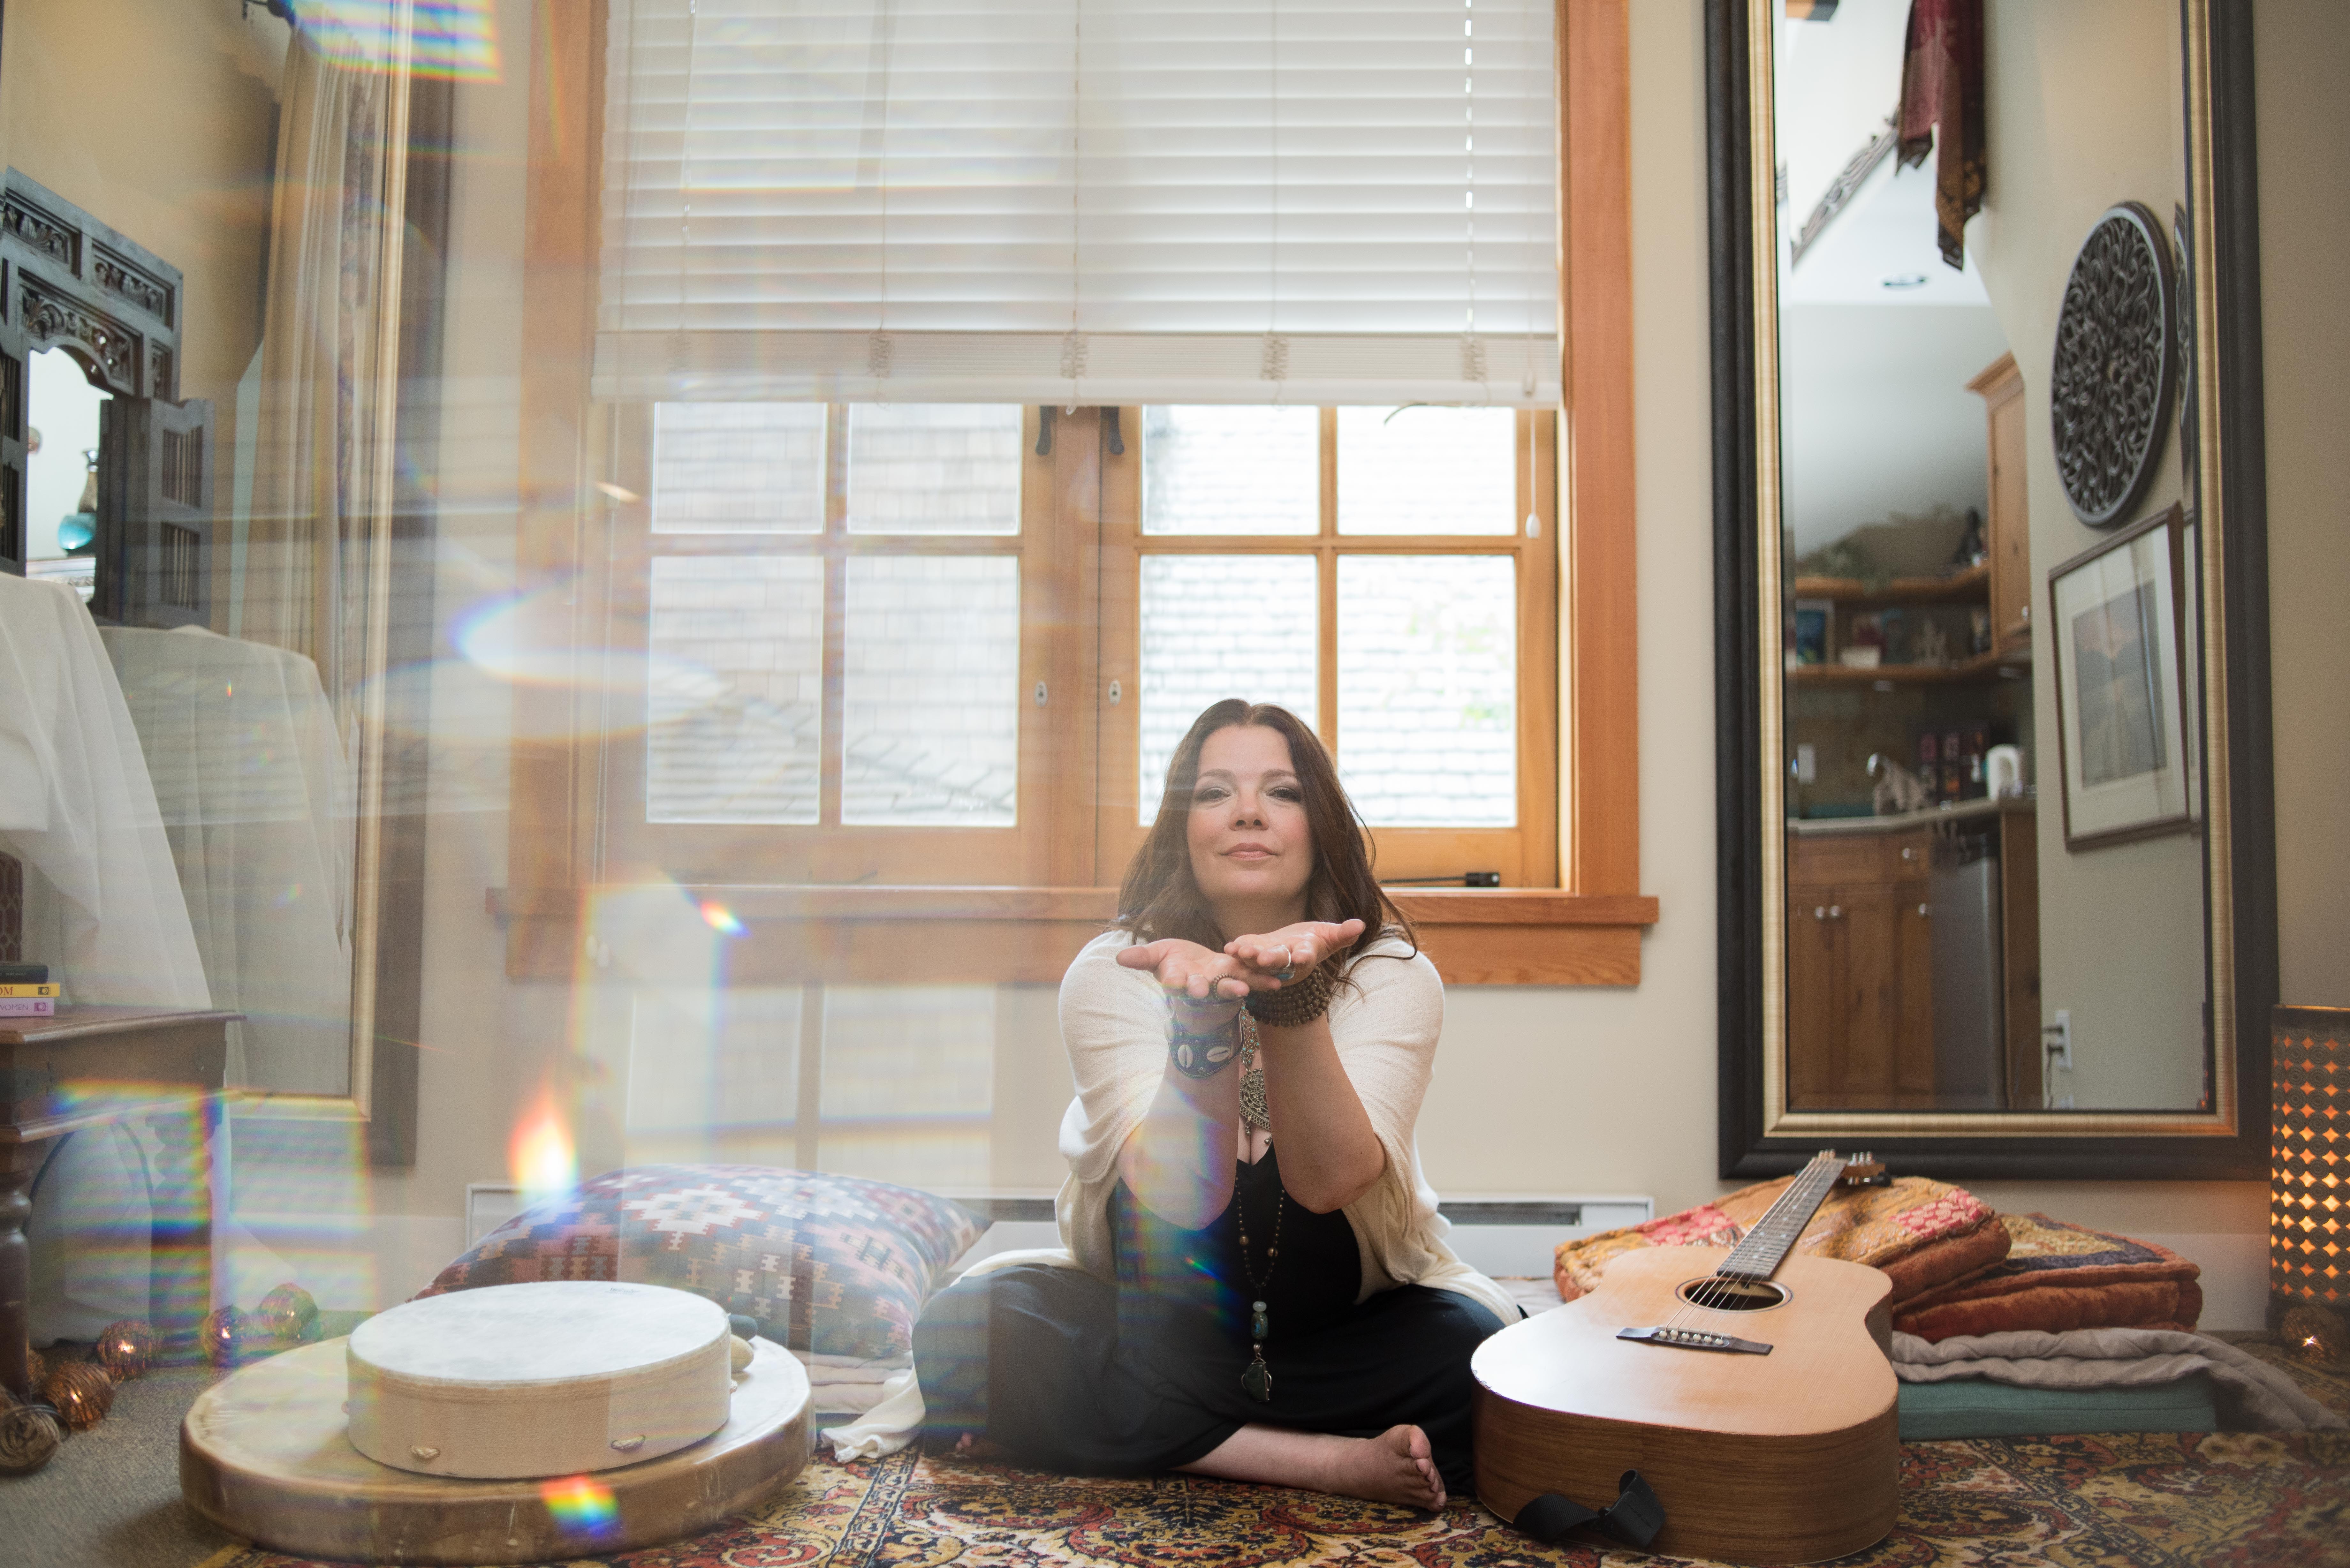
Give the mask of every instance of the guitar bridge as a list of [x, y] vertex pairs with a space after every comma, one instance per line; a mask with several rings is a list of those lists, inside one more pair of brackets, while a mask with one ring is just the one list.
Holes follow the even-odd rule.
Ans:
[[1768, 1355], [1773, 1349], [1772, 1345], [1702, 1330], [1658, 1326], [1640, 1328], [1627, 1327], [1619, 1331], [1617, 1337], [1623, 1340], [1678, 1348], [1734, 1354]]

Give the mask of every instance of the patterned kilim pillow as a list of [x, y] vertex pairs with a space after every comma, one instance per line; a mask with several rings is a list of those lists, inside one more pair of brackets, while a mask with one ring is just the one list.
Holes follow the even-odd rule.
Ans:
[[549, 1280], [617, 1280], [683, 1288], [759, 1322], [761, 1335], [794, 1350], [864, 1358], [908, 1355], [911, 1327], [942, 1271], [975, 1241], [984, 1225], [961, 1205], [915, 1189], [871, 1180], [759, 1166], [668, 1165], [619, 1169], [589, 1179], [570, 1194], [536, 1206], [497, 1229], [445, 1268], [418, 1298], [469, 1288]]

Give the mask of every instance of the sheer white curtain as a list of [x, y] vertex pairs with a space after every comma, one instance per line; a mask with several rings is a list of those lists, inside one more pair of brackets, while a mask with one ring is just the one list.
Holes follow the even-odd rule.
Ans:
[[1170, 0], [1010, 0], [981, 9], [934, 0], [609, 0], [603, 258], [596, 389], [619, 398], [1555, 403], [1558, 389], [1554, 54], [1551, 0], [1266, 0], [1216, 5]]
[[398, 31], [333, 31], [322, 48], [318, 26], [299, 26], [286, 62], [273, 209], [244, 628], [248, 636], [311, 657], [338, 712], [348, 748], [355, 742], [352, 690], [363, 677], [372, 562], [390, 494], [400, 223], [406, 89]]

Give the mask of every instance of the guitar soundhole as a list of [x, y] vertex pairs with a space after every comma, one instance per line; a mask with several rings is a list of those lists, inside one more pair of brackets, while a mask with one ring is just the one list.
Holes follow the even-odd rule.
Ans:
[[1757, 1312], [1778, 1307], [1789, 1299], [1789, 1293], [1783, 1287], [1770, 1281], [1750, 1282], [1711, 1277], [1685, 1282], [1675, 1292], [1680, 1300], [1691, 1305], [1722, 1312]]

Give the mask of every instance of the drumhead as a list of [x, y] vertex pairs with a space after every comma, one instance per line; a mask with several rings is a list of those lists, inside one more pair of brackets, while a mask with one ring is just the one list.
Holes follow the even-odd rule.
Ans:
[[725, 1313], [712, 1302], [677, 1289], [621, 1282], [538, 1282], [485, 1287], [401, 1303], [361, 1323], [349, 1337], [351, 1358], [403, 1381], [512, 1386], [612, 1377], [696, 1355], [729, 1334]]

